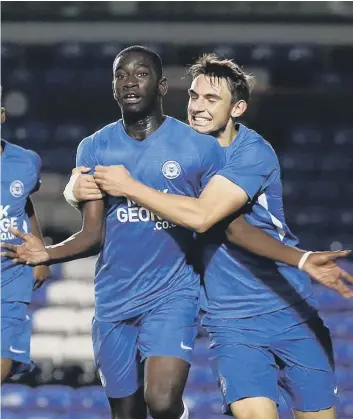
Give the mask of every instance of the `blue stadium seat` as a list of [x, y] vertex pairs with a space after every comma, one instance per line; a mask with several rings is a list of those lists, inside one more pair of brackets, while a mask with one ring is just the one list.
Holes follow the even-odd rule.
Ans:
[[345, 87], [345, 77], [341, 74], [337, 72], [331, 71], [318, 71], [318, 72], [314, 80], [314, 87], [315, 87], [321, 90], [325, 90], [326, 93], [328, 88], [333, 90]]
[[[25, 65], [25, 49], [19, 45], [11, 43], [3, 42], [1, 45], [1, 63], [2, 71], [6, 72], [6, 70], [10, 70], [8, 74], [12, 71], [17, 67]], [[4, 77], [4, 74], [1, 76]]]
[[338, 415], [339, 418], [342, 418], [344, 416], [348, 418], [352, 418], [353, 416], [353, 392], [340, 392], [339, 390], [339, 403], [337, 407]]
[[204, 388], [212, 386], [215, 386], [216, 378], [212, 372], [210, 367], [206, 364], [199, 364], [193, 363], [190, 369], [188, 381], [188, 385], [192, 387]]
[[201, 412], [206, 413], [221, 413], [222, 400], [220, 390], [216, 388], [212, 390], [208, 391], [203, 391], [186, 388], [183, 395], [183, 398], [188, 407], [191, 413], [196, 414]]
[[350, 150], [352, 150], [353, 144], [353, 128], [351, 127], [349, 128], [341, 129], [334, 132], [334, 144], [340, 147], [347, 147], [347, 151], [349, 151], [348, 147], [350, 147]]
[[314, 149], [321, 146], [324, 142], [324, 133], [319, 128], [309, 127], [305, 128], [304, 127], [300, 128], [296, 128], [292, 129], [290, 136], [291, 143], [295, 148], [299, 147], [303, 149], [303, 150]]
[[[332, 222], [330, 215], [325, 208], [316, 206], [311, 207], [307, 206], [305, 208], [299, 207], [295, 213], [295, 222], [297, 226], [323, 227], [327, 225]], [[291, 212], [293, 213], [295, 209], [291, 208]]]
[[29, 387], [25, 385], [19, 384], [3, 384], [1, 390], [1, 408], [18, 409], [25, 409], [29, 408], [34, 405], [34, 397], [33, 390]]
[[350, 340], [346, 339], [347, 340], [339, 339], [335, 339], [333, 343], [335, 358], [337, 364], [344, 365], [353, 365], [353, 347]]
[[195, 355], [195, 361], [200, 363], [203, 362], [207, 361], [208, 363], [209, 351], [209, 347], [210, 341], [208, 337], [204, 337], [206, 338], [201, 338], [196, 340], [194, 351]]
[[353, 371], [352, 367], [346, 367], [338, 366], [335, 372], [337, 380], [339, 391], [346, 391], [348, 390], [353, 391]]
[[74, 124], [62, 124], [57, 127], [54, 131], [54, 138], [57, 146], [64, 146], [68, 145], [69, 146], [76, 147], [80, 141], [88, 135], [86, 127], [82, 125]]
[[111, 419], [111, 415], [109, 410], [107, 408], [107, 412], [101, 412], [97, 413], [88, 411], [83, 412], [75, 411], [68, 412], [67, 419]]
[[1, 419], [19, 419], [20, 417], [20, 413], [16, 412], [6, 409], [1, 408]]
[[61, 413], [42, 410], [31, 410], [33, 411], [29, 411], [21, 412], [21, 419], [68, 419], [68, 415], [65, 413]]
[[321, 168], [323, 171], [334, 172], [332, 171], [343, 172], [348, 174], [351, 172], [353, 165], [353, 156], [348, 154], [342, 154], [342, 152], [331, 153], [328, 155], [323, 155], [321, 158]]
[[[325, 324], [329, 327], [332, 335], [336, 338], [349, 338], [353, 339], [353, 316], [348, 313], [343, 313], [327, 315], [324, 315]], [[353, 380], [352, 383], [353, 385]]]
[[86, 43], [74, 42], [63, 42], [58, 44], [53, 47], [53, 59], [55, 64], [63, 67], [70, 68], [78, 69], [83, 68], [85, 64], [89, 64], [89, 51]]
[[313, 159], [311, 155], [297, 152], [291, 152], [289, 153], [281, 153], [279, 156], [280, 164], [284, 171], [293, 171], [297, 174], [299, 172], [312, 172], [318, 170], [320, 167], [320, 158]]
[[35, 404], [38, 409], [48, 409], [48, 410], [61, 412], [66, 411], [71, 408], [74, 390], [68, 386], [58, 385], [46, 385], [38, 387], [34, 390]]
[[87, 410], [91, 411], [100, 410], [104, 410], [108, 409], [109, 405], [108, 401], [103, 388], [99, 386], [88, 386], [86, 387], [82, 387], [75, 390], [73, 397], [73, 408], [76, 410]]
[[317, 285], [314, 290], [315, 290], [315, 296], [318, 302], [319, 310], [326, 312], [343, 311], [348, 310], [351, 306], [350, 301], [343, 298], [338, 293], [323, 286]]
[[277, 64], [278, 56], [278, 50], [275, 46], [266, 44], [258, 44], [250, 47], [250, 54], [249, 65], [256, 67], [269, 68]]

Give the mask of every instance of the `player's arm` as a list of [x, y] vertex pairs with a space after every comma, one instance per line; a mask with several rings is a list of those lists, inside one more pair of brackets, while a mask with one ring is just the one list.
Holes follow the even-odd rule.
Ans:
[[103, 199], [82, 204], [82, 214], [83, 218], [82, 229], [61, 243], [51, 246], [44, 246], [41, 240], [31, 234], [25, 234], [15, 229], [11, 228], [12, 233], [23, 240], [23, 244], [18, 246], [7, 243], [2, 243], [1, 247], [6, 250], [1, 252], [2, 256], [9, 257], [16, 263], [25, 264], [33, 266], [44, 264], [49, 265], [87, 257], [97, 254], [100, 250], [104, 241], [104, 230], [105, 208]]
[[235, 212], [245, 204], [248, 200], [247, 194], [235, 183], [222, 176], [216, 174], [224, 164], [224, 154], [218, 143], [212, 140], [200, 152], [200, 162], [198, 167], [193, 169], [198, 172], [199, 182], [198, 188], [202, 191], [199, 198], [164, 193], [156, 190], [133, 179], [123, 166], [96, 167], [94, 178], [99, 187], [112, 196], [126, 196], [161, 217], [187, 228], [203, 233], [220, 220]]
[[304, 271], [314, 280], [338, 292], [344, 297], [349, 298], [353, 298], [353, 290], [344, 282], [353, 283], [353, 276], [346, 272], [335, 263], [335, 259], [349, 256], [351, 251], [344, 251], [310, 252], [286, 245], [279, 241], [273, 238], [262, 230], [249, 224], [242, 215], [233, 221], [228, 227], [226, 234], [229, 241], [245, 249], [250, 252], [263, 257], [297, 267]]
[[195, 231], [201, 233], [206, 231], [216, 223], [242, 208], [248, 201], [248, 197], [245, 191], [237, 185], [222, 176], [214, 175], [211, 179], [201, 194], [199, 198], [168, 194], [157, 191], [133, 179], [132, 178], [124, 194], [134, 201], [155, 213], [161, 217], [169, 220], [177, 224]]
[[226, 231], [227, 239], [238, 246], [256, 255], [297, 267], [299, 262], [306, 250], [302, 250], [294, 247], [283, 244], [280, 240], [277, 240], [259, 228], [254, 226], [247, 222], [244, 216], [239, 216], [230, 223]]

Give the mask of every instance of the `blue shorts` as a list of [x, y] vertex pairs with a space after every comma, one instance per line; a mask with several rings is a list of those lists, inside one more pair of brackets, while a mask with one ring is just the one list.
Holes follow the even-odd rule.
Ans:
[[303, 320], [296, 310], [300, 311], [300, 305], [304, 303], [269, 314], [240, 319], [229, 319], [213, 320], [206, 317], [203, 322], [211, 337], [210, 357], [212, 367], [216, 374], [223, 396], [224, 403], [223, 413], [230, 414], [229, 406], [239, 400], [251, 397], [266, 397], [279, 404], [280, 395], [284, 398], [290, 408], [301, 411], [318, 411], [332, 407], [337, 401], [336, 395], [337, 391], [334, 372], [332, 344], [329, 331], [315, 310], [309, 319]]
[[198, 325], [199, 302], [198, 298], [184, 297], [173, 297], [152, 310], [132, 319], [114, 322], [103, 322], [93, 319], [92, 330], [95, 361], [101, 378], [102, 384], [109, 398], [121, 398], [134, 394], [143, 384], [143, 361], [147, 358], [153, 356], [164, 356], [180, 358], [189, 363], [191, 362]]
[[10, 375], [21, 374], [32, 369], [34, 365], [31, 361], [30, 354], [31, 321], [27, 314], [28, 304], [23, 302], [1, 302], [1, 358], [13, 359], [12, 369]]

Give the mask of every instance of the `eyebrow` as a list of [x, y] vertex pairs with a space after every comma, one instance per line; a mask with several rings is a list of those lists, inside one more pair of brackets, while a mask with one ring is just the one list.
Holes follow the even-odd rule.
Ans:
[[[210, 93], [207, 94], [203, 96], [206, 98], [209, 99], [211, 98], [216, 99], [222, 99], [219, 95]], [[189, 94], [194, 94], [198, 96], [200, 95], [195, 91], [196, 90], [190, 89], [188, 90]]]
[[[147, 69], [150, 69], [150, 66], [144, 63], [139, 62], [141, 63], [136, 63], [136, 67], [143, 67]], [[114, 71], [123, 70], [119, 64], [115, 69]]]

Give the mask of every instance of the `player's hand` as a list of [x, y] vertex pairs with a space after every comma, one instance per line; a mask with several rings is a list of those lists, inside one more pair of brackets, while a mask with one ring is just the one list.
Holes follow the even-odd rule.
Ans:
[[33, 289], [34, 291], [40, 288], [46, 280], [50, 278], [51, 276], [50, 268], [48, 266], [42, 265], [38, 265], [40, 266], [35, 266], [33, 269], [34, 278], [35, 280]]
[[345, 282], [353, 284], [353, 276], [342, 269], [335, 263], [335, 259], [345, 257], [349, 255], [352, 251], [339, 251], [315, 252], [309, 255], [309, 256], [303, 267], [303, 271], [309, 274], [309, 276], [318, 282], [327, 287], [335, 290], [345, 298], [353, 298], [353, 288], [348, 287]]
[[98, 186], [95, 181], [93, 176], [88, 174], [91, 168], [85, 167], [77, 167], [72, 170], [72, 175], [79, 174], [74, 184], [73, 189], [73, 194], [77, 201], [83, 201], [98, 200], [104, 198], [105, 194]]
[[13, 235], [23, 240], [23, 244], [19, 245], [15, 245], [8, 243], [1, 243], [1, 249], [6, 249], [5, 251], [1, 251], [1, 256], [3, 256], [12, 259], [14, 263], [35, 266], [43, 264], [49, 260], [49, 255], [44, 245], [40, 239], [31, 234], [27, 234], [23, 233], [18, 230], [11, 227], [9, 230]]
[[98, 186], [104, 191], [108, 194], [115, 197], [126, 196], [133, 179], [127, 169], [122, 165], [115, 165], [111, 166], [96, 166], [94, 175], [93, 176]]

